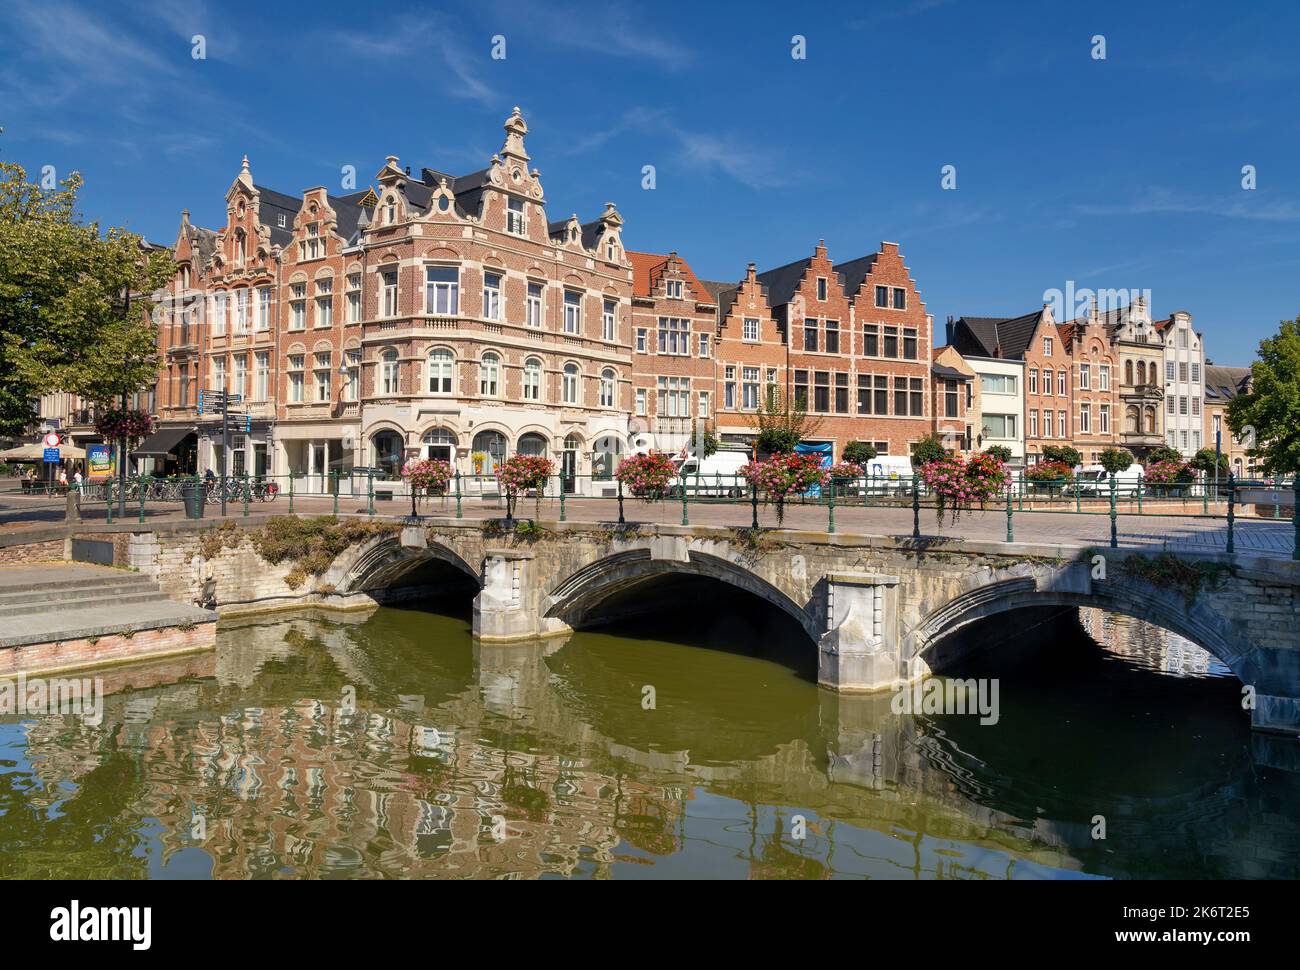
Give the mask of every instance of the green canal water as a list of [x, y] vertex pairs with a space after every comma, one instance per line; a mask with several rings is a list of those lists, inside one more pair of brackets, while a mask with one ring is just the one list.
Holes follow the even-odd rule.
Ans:
[[[1271, 765], [1287, 760], [1251, 736], [1237, 681], [1196, 647], [1138, 623], [1099, 613], [1016, 613], [971, 634], [987, 646], [960, 676], [997, 677], [999, 721], [982, 726], [977, 716], [894, 714], [888, 697], [841, 697], [816, 687], [813, 645], [784, 616], [718, 586], [632, 621], [542, 643], [487, 647], [473, 644], [466, 598], [350, 614], [303, 612], [221, 622], [216, 652], [101, 672], [108, 692], [101, 724], [65, 715], [0, 721], [0, 874], [6, 877], [179, 878], [774, 878], [1030, 879], [1297, 876], [1300, 857], [1300, 775]], [[1093, 838], [1096, 816], [1105, 817], [1105, 839]]]

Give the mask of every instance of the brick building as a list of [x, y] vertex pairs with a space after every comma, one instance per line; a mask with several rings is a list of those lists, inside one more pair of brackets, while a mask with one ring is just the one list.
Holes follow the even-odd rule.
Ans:
[[1073, 388], [1072, 414], [1073, 424], [1072, 444], [1082, 455], [1084, 464], [1097, 464], [1104, 449], [1115, 447], [1120, 443], [1120, 430], [1115, 419], [1120, 413], [1118, 356], [1094, 303], [1088, 316], [1058, 327], [1071, 362], [1070, 384]]
[[381, 480], [396, 479], [406, 458], [447, 457], [473, 483], [514, 452], [552, 455], [578, 485], [611, 473], [624, 444], [632, 399], [631, 268], [621, 243], [622, 218], [611, 203], [595, 220], [548, 220], [540, 178], [525, 149], [526, 124], [517, 108], [506, 122], [504, 148], [482, 169], [462, 177], [426, 168], [415, 177], [391, 155], [376, 176], [376, 187], [338, 198], [317, 187], [295, 197], [254, 184], [247, 161], [226, 195], [227, 225], [218, 231], [195, 227], [184, 214], [175, 249], [177, 269], [160, 329], [159, 415], [163, 426], [152, 447], [194, 470], [222, 465], [213, 417], [197, 413], [198, 389], [224, 387], [246, 400], [253, 432], [233, 437], [230, 471], [300, 475], [303, 490], [326, 491], [334, 471], [346, 482], [353, 467], [378, 468]]
[[720, 294], [717, 363], [719, 374], [717, 425], [724, 441], [748, 442], [753, 436], [752, 418], [769, 386], [779, 387], [789, 399], [804, 402], [816, 427], [807, 442], [829, 444], [837, 460], [848, 441], [872, 441], [880, 454], [904, 455], [931, 430], [931, 411], [928, 405], [932, 322], [895, 243], [883, 243], [877, 253], [834, 265], [822, 241], [811, 256], [759, 274], [751, 264], [744, 280]]
[[718, 324], [717, 297], [675, 252], [664, 255], [627, 251], [633, 270], [632, 321], [632, 419], [630, 423], [633, 450], [652, 448], [677, 453], [687, 446], [693, 429], [712, 422], [717, 401], [715, 365]]

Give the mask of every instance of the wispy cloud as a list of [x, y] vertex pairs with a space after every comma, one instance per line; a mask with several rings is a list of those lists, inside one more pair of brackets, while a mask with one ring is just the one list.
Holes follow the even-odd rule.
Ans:
[[321, 40], [335, 49], [343, 51], [349, 58], [381, 63], [388, 67], [405, 62], [419, 62], [421, 71], [428, 71], [430, 53], [437, 55], [456, 81], [443, 88], [448, 95], [473, 101], [489, 107], [502, 105], [502, 97], [485, 81], [480, 67], [490, 51], [486, 45], [481, 45], [482, 58], [471, 55], [458, 30], [443, 20], [435, 25], [427, 20], [377, 38], [348, 31], [328, 31], [319, 35]]
[[235, 21], [227, 15], [225, 19], [213, 14], [205, 0], [149, 0], [139, 7], [143, 16], [157, 19], [188, 48], [192, 44], [194, 36], [203, 36], [205, 44], [205, 57], [230, 63], [241, 60], [242, 47], [240, 34], [227, 26]]
[[668, 70], [682, 69], [696, 58], [693, 51], [663, 29], [663, 23], [682, 23], [678, 20], [655, 16], [654, 7], [638, 9], [625, 2], [585, 3], [537, 3], [518, 0], [499, 0], [487, 6], [500, 23], [512, 26], [502, 31], [508, 39], [575, 49], [616, 59], [633, 59], [651, 63]]
[[780, 169], [770, 144], [756, 145], [741, 136], [726, 133], [693, 131], [666, 122], [664, 128], [680, 145], [679, 161], [698, 170], [719, 172], [752, 189], [765, 189], [790, 184], [796, 176]]
[[1293, 200], [1272, 198], [1255, 191], [1242, 190], [1234, 196], [1198, 196], [1181, 193], [1162, 187], [1156, 186], [1148, 188], [1129, 201], [1113, 203], [1087, 203], [1075, 205], [1073, 210], [1085, 216], [1136, 216], [1160, 214], [1196, 214], [1228, 219], [1239, 219], [1272, 222], [1300, 222], [1300, 204]]

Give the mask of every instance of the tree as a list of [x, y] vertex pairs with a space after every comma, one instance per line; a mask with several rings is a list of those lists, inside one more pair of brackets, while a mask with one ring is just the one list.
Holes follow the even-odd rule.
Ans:
[[50, 190], [28, 180], [23, 167], [5, 161], [0, 164], [0, 433], [20, 435], [34, 420], [31, 402], [42, 394], [61, 390], [97, 403], [109, 403], [118, 395], [151, 385], [157, 376], [156, 335], [149, 299], [132, 299], [129, 314], [123, 302], [127, 293], [154, 293], [169, 280], [174, 270], [171, 255], [165, 250], [146, 251], [140, 236], [114, 227], [102, 233], [97, 222], [83, 223], [75, 205], [83, 179], [75, 172]]
[[1182, 453], [1177, 450], [1166, 445], [1154, 449], [1147, 455], [1146, 462], [1147, 465], [1152, 465], [1160, 463], [1175, 462], [1182, 464], [1183, 460]]
[[718, 451], [720, 444], [719, 440], [712, 426], [707, 421], [702, 430], [699, 427], [697, 422], [693, 420], [692, 425], [689, 448], [692, 455], [707, 459]]
[[[1214, 448], [1205, 447], [1198, 450], [1189, 463], [1191, 467], [1210, 475], [1214, 475], [1216, 463], [1216, 454]], [[1227, 455], [1220, 451], [1217, 462], [1219, 476], [1226, 478], [1229, 471], [1229, 463]]]
[[1134, 459], [1132, 454], [1127, 449], [1115, 448], [1106, 448], [1100, 453], [1099, 463], [1109, 475], [1115, 475], [1128, 469], [1133, 463]]
[[1262, 470], [1265, 475], [1282, 475], [1300, 473], [1300, 316], [1292, 321], [1282, 321], [1278, 335], [1262, 340], [1259, 349], [1259, 358], [1253, 365], [1249, 392], [1231, 399], [1228, 409], [1228, 423], [1235, 437], [1244, 442], [1251, 457], [1262, 458]]
[[995, 459], [1004, 465], [1012, 460], [1012, 451], [1008, 446], [1000, 445], [991, 445], [984, 450], [984, 453]]
[[914, 468], [918, 468], [944, 458], [947, 453], [943, 446], [942, 440], [933, 432], [923, 437], [912, 446], [912, 463]]
[[772, 454], [792, 452], [799, 443], [815, 433], [821, 425], [821, 419], [808, 415], [806, 399], [788, 395], [778, 385], [768, 385], [765, 399], [759, 409], [750, 416], [750, 423], [756, 434], [756, 443], [759, 450]]
[[844, 462], [863, 466], [874, 460], [878, 453], [875, 447], [870, 442], [856, 441], [850, 441], [844, 446], [841, 457]]
[[1072, 469], [1082, 464], [1082, 454], [1076, 449], [1070, 446], [1047, 445], [1042, 448], [1042, 459], [1047, 462], [1062, 462]]

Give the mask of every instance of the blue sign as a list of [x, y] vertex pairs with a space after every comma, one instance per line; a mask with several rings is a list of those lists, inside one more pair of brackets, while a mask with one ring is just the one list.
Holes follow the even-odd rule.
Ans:
[[[799, 454], [810, 454], [818, 456], [820, 468], [829, 469], [832, 465], [832, 447], [831, 443], [818, 444], [798, 443], [795, 448], [795, 452]], [[820, 497], [821, 493], [820, 486], [814, 485], [803, 494], [810, 497]]]
[[60, 460], [60, 448], [47, 448], [44, 449], [44, 462], [49, 463], [58, 463]]

